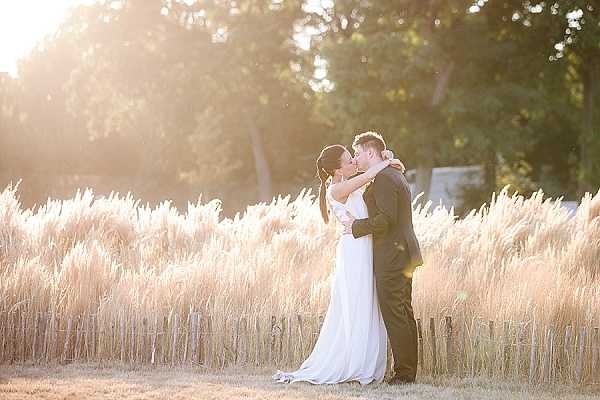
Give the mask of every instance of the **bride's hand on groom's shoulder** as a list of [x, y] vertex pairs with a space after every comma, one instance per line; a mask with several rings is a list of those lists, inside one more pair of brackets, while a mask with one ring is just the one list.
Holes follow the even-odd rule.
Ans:
[[394, 153], [390, 150], [385, 150], [381, 151], [382, 157], [385, 160], [390, 160], [390, 166], [399, 170], [403, 173], [407, 170], [406, 169], [403, 163], [398, 159], [394, 158]]
[[398, 159], [391, 159], [390, 162], [390, 166], [399, 170], [403, 173], [407, 170], [406, 169], [403, 163]]
[[381, 152], [382, 158], [385, 160], [390, 160], [394, 158], [394, 153], [390, 150], [386, 149]]

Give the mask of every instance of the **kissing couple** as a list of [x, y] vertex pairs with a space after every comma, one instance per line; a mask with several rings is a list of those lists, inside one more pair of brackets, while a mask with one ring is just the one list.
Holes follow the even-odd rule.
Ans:
[[332, 279], [330, 302], [318, 339], [311, 353], [298, 370], [291, 372], [277, 371], [272, 378], [279, 382], [290, 383], [302, 381], [314, 384], [333, 384], [354, 381], [364, 384], [383, 381], [387, 362], [387, 343], [389, 337], [393, 358], [393, 374], [388, 384], [404, 384], [415, 382], [417, 366], [417, 330], [412, 307], [412, 276], [415, 268], [423, 263], [420, 249], [413, 227], [410, 189], [404, 174], [404, 165], [387, 150], [383, 137], [375, 132], [366, 132], [355, 136], [353, 143], [354, 156], [342, 145], [327, 146], [321, 152], [316, 163], [320, 180], [319, 203], [323, 219], [327, 224], [331, 216], [344, 226], [343, 234], [337, 242], [334, 274]]

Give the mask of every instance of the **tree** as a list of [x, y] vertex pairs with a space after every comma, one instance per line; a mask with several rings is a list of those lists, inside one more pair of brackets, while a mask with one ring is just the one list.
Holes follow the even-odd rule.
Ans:
[[[56, 130], [47, 136], [50, 141], [62, 134], [73, 135], [67, 143], [83, 143], [90, 152], [74, 151], [75, 154], [86, 154], [81, 164], [101, 166], [104, 173], [137, 175], [140, 181], [155, 180], [193, 179], [196, 183], [207, 184], [227, 181], [246, 185], [248, 175], [257, 177], [260, 200], [271, 200], [273, 180], [305, 179], [314, 168], [305, 155], [316, 151], [319, 145], [320, 126], [311, 119], [310, 89], [298, 71], [303, 68], [304, 61], [293, 40], [296, 20], [304, 16], [300, 2], [273, 3], [269, 1], [224, 2], [219, 1], [175, 2], [128, 0], [119, 2], [103, 2], [76, 8], [57, 33], [52, 37], [22, 65], [24, 89], [23, 96], [30, 96], [27, 107], [36, 118], [29, 129], [33, 132], [44, 125]], [[30, 108], [37, 101], [29, 84], [48, 76], [55, 76], [51, 84], [61, 96], [52, 94], [58, 108], [50, 113], [55, 120], [38, 121], [44, 113], [43, 105]], [[60, 57], [66, 60], [63, 64], [46, 61]], [[70, 130], [67, 125], [75, 121], [78, 129]], [[58, 152], [65, 141], [56, 142]]]
[[[486, 172], [486, 197], [506, 181], [502, 174], [527, 174], [527, 180], [535, 179], [541, 169], [536, 163], [537, 149], [546, 142], [549, 134], [555, 137], [565, 134], [565, 124], [548, 125], [549, 117], [559, 121], [569, 118], [569, 109], [564, 109], [566, 68], [552, 68], [548, 60], [554, 41], [555, 28], [533, 24], [523, 10], [527, 9], [530, 14], [536, 10], [520, 1], [484, 2], [482, 7], [471, 1], [430, 1], [423, 4], [407, 1], [363, 2], [348, 0], [336, 2], [323, 19], [323, 38], [318, 53], [326, 60], [328, 72], [326, 79], [333, 81], [332, 89], [323, 94], [324, 108], [331, 124], [342, 137], [363, 129], [377, 129], [387, 134], [390, 144], [400, 150], [400, 155], [417, 168], [417, 191], [427, 191], [431, 175], [431, 167], [467, 163], [484, 165]], [[561, 161], [565, 150], [554, 147]], [[533, 182], [524, 189], [531, 190], [536, 186]]]
[[417, 190], [427, 193], [432, 167], [460, 163], [482, 163], [487, 169], [488, 193], [496, 189], [497, 161], [500, 153], [509, 159], [520, 157], [536, 142], [532, 128], [539, 102], [548, 93], [527, 75], [523, 75], [519, 69], [527, 65], [536, 75], [546, 62], [535, 49], [534, 36], [523, 36], [512, 20], [503, 18], [507, 11], [500, 7], [486, 9], [486, 13], [475, 12], [470, 1], [431, 1], [425, 4], [412, 1], [358, 2], [349, 0], [337, 2], [329, 12], [329, 23], [321, 51], [328, 64], [328, 78], [333, 82], [333, 89], [324, 96], [330, 118], [340, 134], [346, 136], [359, 130], [376, 129], [387, 133], [390, 144], [400, 149], [400, 155], [417, 168]]
[[550, 57], [557, 64], [566, 64], [570, 72], [568, 77], [571, 81], [572, 100], [581, 111], [581, 117], [579, 140], [579, 149], [578, 193], [580, 197], [587, 191], [591, 191], [600, 184], [600, 131], [598, 127], [599, 119], [597, 103], [600, 91], [598, 84], [600, 77], [600, 12], [596, 3], [588, 0], [578, 0], [566, 2], [558, 2], [551, 4], [526, 5], [525, 13], [533, 14], [532, 19], [534, 23], [538, 24], [552, 34], [556, 54]]

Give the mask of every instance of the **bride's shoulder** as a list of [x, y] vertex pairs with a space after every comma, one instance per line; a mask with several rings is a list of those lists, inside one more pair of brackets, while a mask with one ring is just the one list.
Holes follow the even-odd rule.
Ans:
[[337, 200], [333, 193], [336, 184], [332, 184], [327, 188], [326, 193], [326, 198], [330, 206], [334, 207], [334, 208], [344, 204]]
[[325, 191], [325, 196], [328, 201], [333, 198], [332, 195], [332, 186], [335, 186], [333, 185], [328, 185]]
[[326, 194], [332, 197], [335, 189], [337, 185], [338, 184], [332, 183], [327, 187], [326, 192]]

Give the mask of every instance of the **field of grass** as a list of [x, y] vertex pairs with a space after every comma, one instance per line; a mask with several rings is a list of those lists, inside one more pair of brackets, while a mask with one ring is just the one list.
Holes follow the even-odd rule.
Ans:
[[249, 371], [229, 370], [217, 374], [205, 371], [185, 369], [146, 369], [128, 370], [80, 365], [54, 368], [24, 367], [11, 367], [0, 371], [0, 398], [7, 400], [52, 399], [121, 399], [125, 400], [168, 399], [211, 399], [302, 400], [323, 399], [332, 400], [355, 399], [409, 399], [413, 400], [446, 399], [536, 399], [587, 400], [596, 399], [600, 393], [596, 387], [576, 388], [569, 386], [532, 387], [486, 379], [466, 380], [440, 378], [423, 380], [414, 385], [402, 386], [390, 386], [384, 383], [361, 386], [358, 382], [329, 386], [315, 386], [303, 383], [288, 385], [274, 383], [264, 370]]
[[[297, 199], [281, 198], [269, 204], [254, 205], [231, 220], [220, 217], [220, 201], [189, 203], [187, 210], [179, 211], [166, 202], [152, 210], [129, 196], [95, 197], [91, 191], [84, 191], [65, 201], [52, 200], [32, 210], [20, 208], [17, 188], [7, 187], [0, 195], [0, 318], [8, 312], [27, 314], [52, 313], [64, 317], [94, 314], [101, 329], [107, 329], [120, 317], [154, 320], [154, 315], [179, 315], [184, 322], [192, 310], [213, 314], [215, 336], [227, 337], [225, 322], [229, 317], [268, 320], [271, 315], [320, 315], [326, 310], [336, 242], [340, 226], [323, 224], [311, 193], [302, 193]], [[497, 195], [491, 203], [459, 220], [451, 210], [429, 206], [415, 209], [415, 229], [423, 250], [425, 263], [414, 275], [413, 300], [416, 317], [442, 319], [450, 315], [457, 321], [497, 321], [498, 330], [504, 321], [510, 322], [513, 336], [517, 323], [544, 329], [551, 327], [557, 334], [554, 346], [562, 346], [560, 339], [568, 325], [573, 327], [572, 352], [576, 351], [579, 328], [600, 326], [600, 193], [584, 197], [575, 215], [569, 215], [558, 200], [544, 199], [541, 191], [528, 198], [503, 192]], [[585, 343], [588, 357], [583, 365], [584, 375], [591, 381], [593, 337], [590, 330]], [[108, 343], [98, 343], [98, 359], [109, 358]], [[516, 369], [526, 374], [529, 369], [525, 363]], [[299, 361], [304, 353], [294, 356]], [[571, 369], [565, 376], [572, 377]]]

